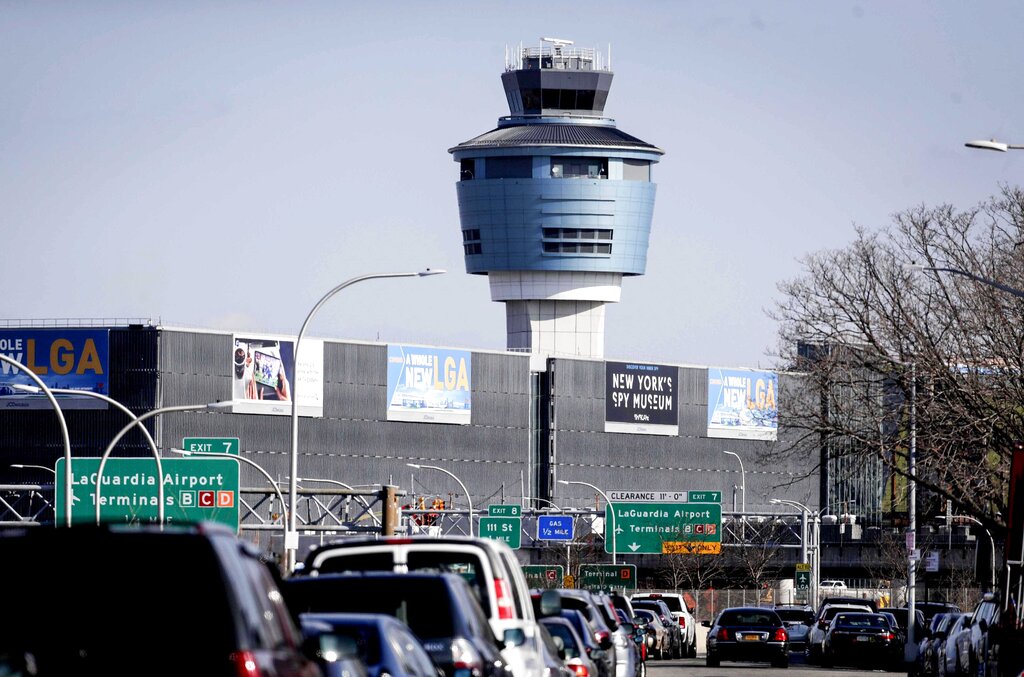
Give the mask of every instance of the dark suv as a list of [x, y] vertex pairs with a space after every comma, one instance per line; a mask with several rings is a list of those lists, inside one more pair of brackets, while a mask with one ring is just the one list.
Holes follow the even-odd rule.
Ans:
[[0, 615], [0, 673], [98, 675], [181, 674], [315, 677], [320, 671], [302, 652], [302, 637], [281, 595], [276, 575], [257, 553], [225, 528], [212, 524], [185, 528], [86, 527], [37, 529], [0, 532], [0, 580], [4, 581], [4, 613]]

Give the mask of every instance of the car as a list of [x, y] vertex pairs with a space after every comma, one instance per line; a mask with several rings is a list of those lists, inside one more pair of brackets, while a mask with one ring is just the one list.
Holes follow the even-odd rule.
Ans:
[[615, 668], [614, 661], [613, 643], [609, 635], [598, 641], [596, 631], [582, 611], [578, 609], [567, 608], [562, 610], [560, 616], [571, 623], [584, 642], [585, 651], [596, 666], [598, 677], [613, 677]]
[[217, 677], [258, 674], [268, 677], [315, 677], [321, 673], [310, 655], [303, 652], [303, 636], [279, 589], [280, 574], [249, 544], [237, 538], [233, 530], [210, 522], [194, 526], [77, 526], [63, 529], [11, 529], [0, 532], [0, 567], [4, 572], [4, 612], [0, 617], [0, 654], [6, 657], [7, 674], [108, 675], [139, 674], [199, 674]]
[[683, 596], [677, 593], [668, 593], [652, 592], [634, 594], [631, 599], [638, 600], [661, 600], [667, 605], [680, 627], [682, 638], [680, 649], [682, 653], [679, 657], [696, 657], [696, 621]]
[[874, 669], [891, 669], [902, 663], [902, 646], [894, 629], [883, 614], [864, 612], [841, 612], [834, 616], [825, 635], [821, 657], [821, 663], [823, 667], [855, 664]]
[[[640, 668], [640, 664], [638, 648], [633, 640], [633, 630], [622, 627], [618, 617], [614, 603], [610, 595], [604, 592], [588, 592], [593, 604], [604, 622], [612, 632], [616, 665], [615, 672], [616, 677], [635, 677]], [[586, 591], [574, 590], [562, 590], [562, 604], [566, 604], [566, 597]]]
[[635, 612], [638, 618], [645, 621], [648, 634], [650, 638], [648, 646], [650, 656], [656, 658], [664, 658], [670, 655], [671, 647], [671, 641], [668, 630], [661, 622], [659, 615], [655, 612], [649, 609], [637, 608]]
[[919, 642], [916, 663], [916, 672], [920, 675], [938, 675], [939, 644], [943, 643], [948, 633], [948, 630], [956, 616], [953, 612], [939, 612], [933, 616], [925, 636]]
[[960, 662], [960, 669], [967, 675], [985, 677], [996, 673], [996, 669], [992, 646], [990, 630], [998, 622], [1001, 610], [998, 598], [991, 593], [986, 593], [970, 615], [964, 622], [963, 626], [965, 631], [960, 633], [957, 639], [957, 650]]
[[819, 584], [819, 590], [826, 591], [834, 591], [847, 589], [847, 586], [843, 580], [822, 580]]
[[324, 574], [317, 576], [293, 576], [285, 581], [283, 589], [288, 606], [297, 613], [369, 613], [390, 615], [408, 625], [436, 665], [442, 668], [446, 677], [507, 677], [510, 673], [500, 653], [501, 647], [496, 640], [474, 592], [463, 577], [450, 573], [412, 573], [370, 572], [366, 573]]
[[466, 579], [475, 590], [495, 637], [503, 645], [502, 656], [517, 677], [532, 677], [543, 670], [544, 649], [527, 582], [513, 550], [501, 540], [471, 537], [415, 535], [417, 536], [376, 538], [353, 537], [315, 547], [305, 558], [304, 572], [314, 576], [324, 573], [351, 571], [391, 571], [400, 573], [424, 570], [456, 573]]
[[799, 625], [808, 625], [814, 621], [815, 615], [814, 609], [808, 605], [777, 605], [773, 609], [788, 627]]
[[[904, 647], [911, 638], [910, 629], [908, 626], [909, 609], [905, 608], [880, 607], [877, 612], [888, 614], [894, 617], [896, 622], [896, 629], [899, 636], [899, 640]], [[924, 637], [926, 633], [927, 625], [922, 612], [915, 609], [915, 621], [913, 625], [913, 642], [915, 649], [920, 639]]]
[[933, 617], [939, 613], [960, 613], [963, 611], [955, 604], [946, 602], [926, 601], [919, 601], [915, 603], [915, 609], [921, 611], [925, 617], [925, 621], [930, 624]]
[[937, 665], [939, 677], [953, 677], [961, 674], [960, 665], [960, 657], [958, 651], [958, 637], [970, 629], [964, 627], [970, 614], [962, 613], [956, 615], [947, 632], [946, 638], [938, 647]]
[[740, 661], [769, 662], [773, 667], [784, 668], [789, 666], [788, 634], [783, 622], [772, 609], [751, 607], [738, 607], [723, 609], [713, 623], [705, 622], [708, 626], [706, 666], [718, 667], [721, 661]]
[[819, 603], [816, 613], [816, 616], [820, 615], [821, 610], [827, 605], [842, 604], [850, 604], [854, 605], [867, 606], [871, 612], [878, 612], [878, 605], [876, 601], [865, 597], [858, 597], [850, 595], [830, 595], [822, 598]]
[[[335, 638], [342, 638], [350, 640], [355, 655], [366, 667], [368, 673], [375, 676], [386, 674], [396, 677], [438, 677], [439, 669], [416, 636], [408, 626], [392, 616], [384, 614], [338, 613], [302, 613], [300, 617], [307, 636], [316, 633]], [[326, 674], [330, 671], [321, 666]]]
[[566, 663], [564, 643], [555, 639], [544, 624], [538, 623], [540, 634], [542, 641], [542, 646], [546, 649], [544, 657], [544, 667], [541, 677], [576, 677], [573, 669]]
[[816, 618], [807, 635], [805, 654], [808, 662], [816, 662], [820, 660], [824, 646], [825, 635], [833, 618], [839, 613], [846, 612], [872, 612], [871, 608], [866, 605], [854, 604], [825, 604]]
[[562, 645], [565, 664], [571, 669], [576, 677], [597, 677], [598, 673], [597, 665], [591, 659], [584, 641], [573, 625], [568, 619], [560, 617], [545, 617], [539, 621], [558, 643]]
[[630, 599], [635, 609], [649, 609], [659, 614], [659, 618], [668, 631], [669, 639], [669, 653], [662, 658], [677, 658], [683, 656], [683, 632], [673, 613], [666, 603], [660, 599]]

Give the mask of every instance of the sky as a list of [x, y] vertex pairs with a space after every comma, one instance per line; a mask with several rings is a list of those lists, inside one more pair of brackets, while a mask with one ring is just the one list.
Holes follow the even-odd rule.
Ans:
[[170, 326], [295, 335], [319, 298], [346, 279], [365, 274], [442, 268], [445, 276], [364, 281], [340, 292], [319, 310], [306, 335], [337, 339], [504, 350], [505, 307], [490, 300], [487, 278], [465, 273], [455, 188], [459, 170], [446, 150], [492, 128], [508, 111], [500, 81], [506, 47], [554, 36], [610, 53], [615, 76], [605, 113], [623, 130], [666, 151], [652, 175], [658, 186], [646, 275], [623, 280], [621, 302], [607, 309], [605, 351], [607, 359], [734, 367], [774, 367], [778, 328], [766, 313], [779, 297], [778, 282], [800, 276], [802, 256], [850, 243], [856, 226], [884, 228], [897, 213], [919, 205], [970, 208], [1023, 176], [1024, 154], [965, 149], [964, 141], [983, 137], [1024, 144], [1024, 95], [1017, 70], [1024, 61], [1024, 3], [1008, 1], [594, 2], [585, 3], [457, 2], [7, 2], [0, 4], [0, 232], [4, 244], [0, 278], [0, 320], [146, 318]]

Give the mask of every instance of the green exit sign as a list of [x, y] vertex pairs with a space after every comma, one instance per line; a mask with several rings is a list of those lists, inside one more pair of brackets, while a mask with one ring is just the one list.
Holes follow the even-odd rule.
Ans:
[[479, 523], [479, 533], [481, 537], [504, 541], [513, 549], [519, 549], [521, 545], [521, 517], [481, 517]]
[[237, 456], [239, 455], [240, 445], [239, 438], [235, 437], [184, 437], [182, 444], [182, 449], [191, 452], [214, 453], [224, 453]]
[[688, 491], [688, 502], [695, 503], [721, 503], [721, 491]]
[[488, 515], [491, 517], [521, 517], [521, 506], [517, 505], [490, 505], [488, 508]]

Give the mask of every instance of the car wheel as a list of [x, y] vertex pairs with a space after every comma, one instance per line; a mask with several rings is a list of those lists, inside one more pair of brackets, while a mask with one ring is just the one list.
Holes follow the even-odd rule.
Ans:
[[720, 660], [717, 656], [713, 656], [713, 655], [709, 653], [706, 658], [706, 667], [720, 667]]

